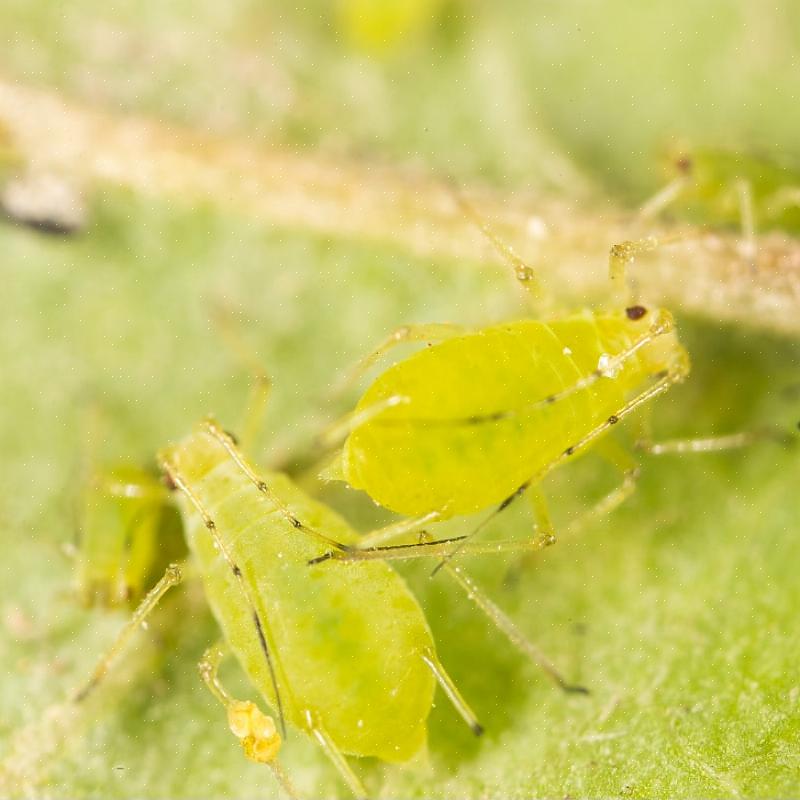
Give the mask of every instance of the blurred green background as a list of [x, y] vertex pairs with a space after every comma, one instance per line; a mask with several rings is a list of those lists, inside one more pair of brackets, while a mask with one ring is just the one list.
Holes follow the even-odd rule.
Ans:
[[[61, 91], [71, 99], [117, 113], [138, 113], [224, 137], [411, 168], [469, 183], [615, 200], [634, 208], [663, 183], [658, 152], [676, 138], [798, 157], [800, 12], [796, 3], [721, 2], [653, 4], [570, 2], [318, 2], [289, 8], [274, 2], [128, 2], [5, 0], [0, 7], [0, 79]], [[258, 459], [285, 464], [335, 412], [324, 393], [340, 371], [393, 327], [405, 322], [447, 320], [477, 325], [527, 312], [508, 276], [467, 263], [425, 261], [392, 247], [268, 227], [218, 205], [194, 207], [100, 185], [86, 187], [88, 228], [77, 237], [58, 239], [4, 223], [0, 229], [0, 430], [2, 543], [0, 622], [0, 747], [83, 677], [125, 616], [82, 609], [70, 595], [71, 567], [61, 547], [74, 536], [78, 468], [92, 447], [101, 459], [143, 461], [209, 411], [235, 426], [250, 380], [209, 320], [212, 304], [224, 299], [276, 382]], [[403, 569], [425, 605], [444, 660], [488, 728], [475, 742], [443, 702], [431, 714], [429, 756], [407, 769], [358, 764], [374, 797], [784, 797], [796, 792], [800, 765], [797, 496], [798, 451], [765, 443], [738, 454], [645, 460], [641, 489], [624, 509], [549, 551], [514, 586], [505, 585], [506, 564], [486, 559], [469, 563], [484, 587], [570, 675], [593, 689], [589, 698], [565, 698], [519, 656], [445, 580], [429, 581], [424, 564]], [[198, 681], [194, 664], [216, 633], [196, 588], [175, 595], [106, 688], [101, 707], [42, 768], [37, 797], [251, 797], [277, 794], [269, 772], [245, 761], [218, 708]], [[793, 428], [798, 418], [798, 345], [794, 341], [679, 319], [696, 368], [689, 382], [657, 403], [656, 434], [686, 436], [772, 425]], [[547, 482], [559, 523], [570, 519], [610, 485], [592, 458]], [[282, 757], [305, 798], [346, 794], [324, 757], [294, 733]], [[324, 495], [365, 528], [377, 520], [375, 509], [339, 490]], [[528, 520], [512, 510], [497, 523], [503, 531], [523, 533]], [[89, 433], [88, 408], [100, 408], [100, 433]]]

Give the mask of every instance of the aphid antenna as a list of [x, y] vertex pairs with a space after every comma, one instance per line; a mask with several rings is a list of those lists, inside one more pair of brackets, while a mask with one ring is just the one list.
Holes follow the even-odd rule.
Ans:
[[512, 267], [516, 279], [535, 299], [542, 299], [546, 293], [535, 270], [521, 258], [517, 252], [496, 233], [459, 188], [451, 181], [448, 188], [456, 203], [464, 215], [477, 227], [499, 255]]
[[253, 484], [258, 490], [279, 512], [292, 527], [300, 531], [316, 538], [335, 550], [348, 550], [348, 547], [317, 530], [307, 525], [297, 518], [280, 498], [270, 489], [268, 485], [255, 471], [239, 450], [229, 435], [211, 418], [207, 418], [203, 424], [203, 430], [213, 438], [224, 448], [231, 459]]
[[174, 464], [162, 458], [160, 466], [176, 486], [190, 502], [202, 519], [218, 550], [228, 565], [237, 582], [241, 593], [248, 607], [256, 632], [261, 650], [266, 661], [274, 694], [282, 735], [286, 737], [286, 724], [276, 671], [276, 667], [267, 642], [265, 628], [250, 589], [245, 582], [241, 568], [233, 559], [211, 516], [200, 499], [188, 485]]
[[[342, 561], [395, 560], [404, 560], [422, 557], [450, 557], [453, 545], [462, 543], [468, 536], [460, 536], [422, 542], [361, 548], [355, 546], [335, 551], [328, 551], [306, 563], [310, 566], [330, 560]], [[480, 555], [537, 551], [550, 545], [551, 541], [544, 539], [531, 541], [512, 539], [510, 540], [495, 540], [484, 542], [465, 543], [463, 549], [458, 552], [465, 555]]]

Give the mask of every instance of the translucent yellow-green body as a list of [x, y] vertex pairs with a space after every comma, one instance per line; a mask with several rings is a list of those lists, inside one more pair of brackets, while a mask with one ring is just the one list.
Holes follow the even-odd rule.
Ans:
[[[355, 563], [329, 562], [309, 567], [308, 562], [330, 549], [322, 541], [292, 524], [236, 465], [219, 441], [201, 428], [180, 443], [163, 451], [161, 457], [173, 465], [214, 521], [218, 535], [251, 591], [275, 670], [286, 722], [307, 732], [309, 710], [344, 753], [396, 762], [409, 759], [426, 741], [426, 723], [434, 692], [434, 677], [421, 657], [435, 647], [424, 614], [402, 578], [384, 562]], [[195, 507], [178, 492], [188, 544], [201, 573], [206, 596], [226, 640], [251, 681], [272, 708], [277, 710], [268, 664], [260, 646], [251, 610], [233, 573]], [[356, 542], [359, 536], [332, 510], [307, 496], [283, 474], [266, 473], [261, 476], [273, 494], [302, 524], [344, 543]]]
[[688, 357], [673, 332], [655, 337], [620, 367], [551, 403], [547, 399], [572, 388], [642, 336], [652, 324], [656, 314], [668, 318], [668, 312], [653, 309], [634, 321], [624, 314], [583, 313], [549, 322], [527, 320], [497, 325], [420, 350], [379, 375], [358, 403], [357, 412], [378, 406], [390, 396], [405, 399], [354, 430], [343, 445], [340, 475], [353, 487], [365, 490], [377, 503], [402, 514], [417, 515], [438, 511], [444, 516], [471, 513], [507, 498], [526, 482], [545, 472], [562, 454], [620, 411], [627, 399], [646, 384], [651, 376], [669, 370], [678, 363], [688, 365]]
[[670, 174], [687, 178], [686, 185], [680, 195], [680, 203], [701, 222], [737, 226], [742, 222], [742, 190], [748, 191], [751, 200], [756, 230], [779, 229], [796, 234], [800, 233], [800, 169], [798, 165], [743, 153], [711, 148], [692, 148], [678, 154], [671, 154], [668, 167]]
[[118, 465], [96, 473], [84, 488], [82, 495], [79, 542], [76, 559], [78, 589], [81, 599], [88, 605], [135, 605], [151, 585], [162, 573], [169, 562], [181, 556], [180, 521], [165, 488], [151, 471], [129, 465]]
[[352, 42], [363, 49], [380, 51], [391, 47], [401, 40], [423, 32], [434, 24], [449, 0], [337, 0], [337, 6], [340, 28]]

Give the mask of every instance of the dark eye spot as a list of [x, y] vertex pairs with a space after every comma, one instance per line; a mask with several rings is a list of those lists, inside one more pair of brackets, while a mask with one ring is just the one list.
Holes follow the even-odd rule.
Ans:
[[689, 174], [692, 170], [693, 165], [692, 160], [689, 156], [684, 155], [680, 157], [676, 160], [675, 165], [679, 172], [683, 174]]
[[172, 477], [168, 472], [164, 472], [161, 477], [162, 483], [168, 490], [172, 492], [177, 490], [177, 486]]
[[635, 305], [625, 309], [626, 316], [631, 320], [638, 320], [642, 318], [647, 312], [646, 308], [640, 305]]
[[238, 447], [239, 443], [238, 439], [234, 433], [228, 430], [223, 431], [233, 443], [234, 445]]

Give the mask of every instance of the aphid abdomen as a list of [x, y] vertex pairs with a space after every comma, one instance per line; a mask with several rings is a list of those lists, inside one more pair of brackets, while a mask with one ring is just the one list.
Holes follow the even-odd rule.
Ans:
[[[200, 430], [166, 453], [206, 508], [251, 594], [255, 608], [250, 608], [227, 562], [215, 548], [212, 537], [197, 513], [182, 501], [189, 545], [200, 566], [208, 601], [227, 640], [250, 679], [273, 709], [277, 710], [268, 664], [261, 648], [253, 615], [257, 613], [274, 666], [286, 721], [301, 729], [308, 729], [306, 711], [312, 712], [343, 753], [395, 761], [407, 760], [422, 747], [435, 682], [421, 655], [435, 647], [422, 611], [400, 576], [384, 563], [364, 564], [328, 563], [309, 568], [308, 561], [326, 551], [326, 546], [306, 531], [294, 527], [237, 467], [217, 441]], [[283, 474], [267, 473], [263, 477], [270, 490], [303, 524], [343, 542], [356, 542], [357, 534], [333, 511], [309, 498]]]
[[364, 489], [375, 501], [402, 514], [417, 515], [439, 510], [451, 514], [470, 513], [504, 499], [621, 406], [626, 391], [636, 380], [638, 365], [636, 358], [610, 376], [548, 403], [548, 398], [562, 394], [597, 369], [606, 344], [619, 350], [631, 344], [620, 323], [617, 330], [601, 330], [594, 315], [584, 314], [554, 323], [524, 321], [497, 326], [423, 350], [388, 369], [368, 390], [357, 407], [361, 410], [395, 395], [409, 399], [353, 431], [345, 445], [342, 464], [345, 477], [353, 487]]

